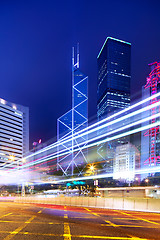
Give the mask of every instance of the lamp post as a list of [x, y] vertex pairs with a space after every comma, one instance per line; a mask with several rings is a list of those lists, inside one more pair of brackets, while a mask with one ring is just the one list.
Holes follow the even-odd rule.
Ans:
[[[26, 183], [22, 182], [22, 186], [21, 193], [22, 197], [25, 197], [25, 184]], [[24, 158], [23, 157], [21, 161], [22, 165], [26, 163], [26, 159]]]
[[149, 179], [147, 178], [146, 177], [145, 181], [148, 187], [148, 185]]

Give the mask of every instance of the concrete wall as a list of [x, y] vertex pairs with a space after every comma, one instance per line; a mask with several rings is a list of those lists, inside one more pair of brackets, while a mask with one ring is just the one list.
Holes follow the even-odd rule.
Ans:
[[128, 210], [137, 211], [156, 212], [160, 212], [160, 199], [156, 199], [136, 198], [119, 198], [113, 197], [109, 198], [83, 197], [69, 197], [63, 196], [65, 197], [56, 197], [50, 198], [42, 197], [44, 198], [36, 197], [17, 197], [13, 200], [16, 202], [25, 203], [34, 203], [60, 205], [72, 206], [91, 207], [101, 208], [112, 209]]
[[138, 197], [142, 198], [146, 197], [146, 194], [145, 189], [141, 190], [137, 189], [138, 190], [131, 188], [133, 189], [125, 190], [109, 190], [99, 191], [101, 192], [101, 196], [106, 197], [125, 197], [123, 198], [128, 197]]

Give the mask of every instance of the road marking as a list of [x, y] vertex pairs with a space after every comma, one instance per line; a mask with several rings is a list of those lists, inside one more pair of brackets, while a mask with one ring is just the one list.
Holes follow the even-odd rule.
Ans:
[[[24, 221], [15, 221], [11, 220], [13, 221], [7, 220], [0, 220], [0, 223], [24, 223]], [[34, 224], [46, 224], [44, 225], [49, 224], [62, 224], [60, 223], [56, 222], [58, 223], [54, 222], [47, 222], [49, 223], [45, 222], [34, 222]], [[33, 223], [32, 222], [32, 224], [33, 224]]]
[[36, 216], [32, 216], [31, 218], [22, 225], [16, 229], [12, 232], [9, 234], [11, 235], [9, 235], [5, 238], [2, 240], [9, 240], [15, 236], [17, 234], [24, 228], [28, 225], [27, 224], [31, 222]]
[[12, 217], [22, 217], [22, 216], [26, 218], [28, 218], [28, 215], [19, 214], [19, 215], [12, 214]]
[[121, 213], [122, 214], [129, 216], [132, 216], [134, 219], [137, 218], [135, 219], [143, 221], [157, 225], [159, 225], [159, 223], [155, 222], [145, 219], [131, 215], [131, 214], [120, 211], [116, 210], [116, 211]]
[[[151, 228], [155, 229], [156, 228], [160, 228], [157, 226], [145, 226], [131, 225], [115, 225], [118, 227], [125, 227], [129, 228], [127, 227], [133, 228], [131, 227], [136, 228], [136, 227], [139, 228]], [[110, 227], [110, 225], [106, 224], [101, 224], [101, 226], [108, 227]]]
[[37, 216], [34, 216], [32, 217], [27, 221], [24, 223], [31, 223], [31, 221]]
[[105, 219], [96, 213], [92, 212], [90, 209], [86, 208], [83, 209], [85, 209], [90, 212], [92, 213], [90, 214], [92, 214], [103, 219], [103, 221], [104, 221], [110, 225], [110, 226], [114, 227], [118, 227], [119, 226], [115, 224], [110, 221], [105, 220]]
[[98, 239], [96, 238], [101, 239], [110, 239], [111, 240], [111, 239], [126, 240], [148, 240], [148, 239], [133, 237], [118, 237], [104, 236], [97, 236], [83, 235], [72, 235], [72, 237], [79, 238], [87, 238], [96, 239], [94, 238]]
[[119, 227], [119, 225], [117, 225], [108, 220], [109, 221], [105, 220], [103, 220], [111, 226], [115, 227]]
[[[71, 240], [71, 236], [69, 224], [68, 222], [64, 222], [64, 235], [63, 233], [64, 240]], [[68, 219], [68, 215], [66, 214], [64, 214], [64, 218], [67, 219]], [[65, 205], [64, 208], [64, 212], [68, 211], [65, 209], [67, 209]]]
[[15, 223], [23, 223], [23, 221], [11, 221], [7, 220], [9, 221], [5, 220], [0, 220], [0, 222], [4, 223], [2, 222]]
[[92, 219], [90, 218], [94, 219], [97, 218], [93, 216], [85, 217], [81, 216], [79, 217], [75, 217], [71, 216], [70, 218], [82, 219], [86, 218], [87, 219]]
[[131, 220], [138, 221], [140, 219], [135, 219], [129, 218], [125, 217], [127, 218], [114, 218], [112, 219], [125, 220]]
[[[149, 240], [147, 239], [134, 237], [130, 236], [132, 237], [119, 237], [103, 236], [83, 235], [72, 235], [72, 237], [79, 238], [87, 238], [96, 239], [94, 238], [101, 239], [113, 239], [117, 240], [115, 239], [120, 240]], [[71, 239], [71, 238], [66, 238], [68, 237], [70, 237], [70, 235], [68, 236], [68, 234], [58, 234], [40, 233], [24, 232], [19, 232], [20, 235], [32, 235], [43, 236], [47, 236], [62, 237], [62, 236], [67, 237], [65, 238], [67, 239]], [[4, 231], [0, 231], [0, 233], [10, 233], [12, 232]]]
[[100, 217], [101, 216], [93, 212], [89, 209], [87, 208], [83, 208], [86, 210], [90, 212], [92, 212], [90, 213], [96, 216]]
[[13, 213], [10, 213], [0, 216], [0, 218], [2, 218], [12, 214]]
[[43, 209], [38, 212], [38, 213], [42, 213], [42, 211], [46, 208], [44, 207], [40, 207]]
[[[93, 214], [98, 216], [104, 220], [102, 221], [104, 221], [110, 225], [107, 226], [111, 226], [117, 228], [115, 227], [120, 227], [120, 225], [115, 224], [108, 220], [108, 221], [103, 218], [105, 217], [101, 217], [101, 216], [97, 214], [92, 212], [90, 209], [86, 208], [83, 209], [85, 209]], [[142, 240], [142, 239], [137, 237], [131, 236], [130, 237], [132, 238], [123, 238], [119, 237], [121, 238], [111, 237], [106, 237], [107, 240], [108, 238], [111, 239], [129, 239], [136, 240], [141, 239]], [[92, 238], [95, 238], [93, 235]]]
[[[130, 236], [132, 240], [142, 240], [142, 238], [135, 237], [131, 235], [128, 236]], [[150, 240], [148, 239], [143, 239], [146, 240]]]
[[[69, 223], [65, 222], [64, 222], [64, 235], [63, 233], [64, 240], [71, 240], [71, 237]], [[65, 214], [64, 218], [68, 218], [67, 214], [66, 216]]]

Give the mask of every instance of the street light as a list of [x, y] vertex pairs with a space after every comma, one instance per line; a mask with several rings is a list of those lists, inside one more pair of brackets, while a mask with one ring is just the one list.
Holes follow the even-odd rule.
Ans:
[[90, 169], [90, 171], [94, 172], [95, 170], [95, 169], [94, 165], [91, 165], [89, 169]]
[[15, 156], [13, 155], [9, 155], [9, 159], [10, 161], [14, 161], [15, 160]]
[[148, 185], [149, 179], [145, 179], [146, 184]]
[[26, 163], [26, 159], [24, 158], [22, 158], [22, 162], [23, 164]]

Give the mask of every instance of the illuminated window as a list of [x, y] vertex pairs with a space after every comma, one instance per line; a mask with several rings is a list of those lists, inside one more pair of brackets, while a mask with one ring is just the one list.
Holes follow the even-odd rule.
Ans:
[[17, 109], [16, 105], [11, 106], [13, 107], [13, 109], [17, 110]]
[[6, 101], [4, 99], [0, 99], [1, 104], [6, 104]]

